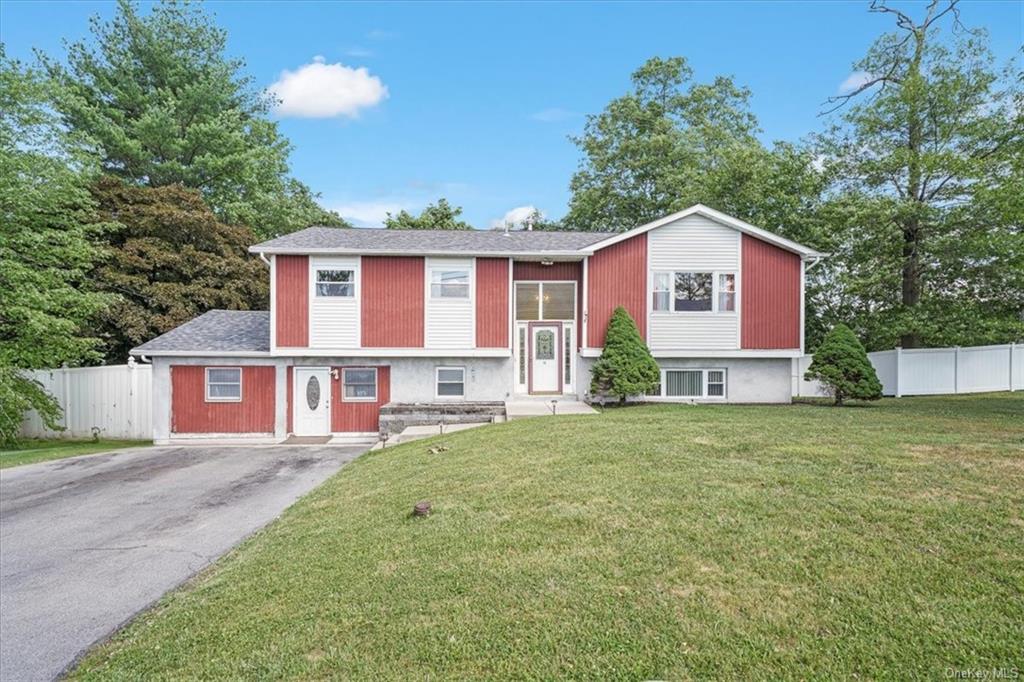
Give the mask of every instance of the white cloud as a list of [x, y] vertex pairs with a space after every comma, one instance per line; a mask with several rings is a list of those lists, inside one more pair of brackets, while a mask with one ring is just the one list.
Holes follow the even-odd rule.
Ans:
[[339, 63], [328, 64], [323, 57], [318, 55], [309, 63], [294, 71], [284, 70], [277, 82], [268, 87], [268, 91], [274, 94], [280, 101], [275, 110], [280, 116], [315, 118], [326, 118], [339, 116], [358, 117], [359, 110], [376, 105], [388, 96], [388, 89], [378, 77], [370, 75], [366, 67], [352, 68]]
[[860, 71], [854, 71], [838, 87], [838, 94], [848, 94], [863, 86], [874, 77], [871, 73]]
[[378, 201], [355, 201], [327, 206], [332, 210], [336, 211], [344, 218], [357, 227], [382, 227], [388, 213], [395, 214], [402, 210], [413, 210], [418, 207], [414, 203], [395, 200], [382, 200]]
[[507, 223], [512, 229], [524, 229], [526, 220], [538, 209], [532, 205], [525, 205], [508, 210], [502, 218], [493, 220], [490, 225], [492, 229], [503, 229]]
[[542, 110], [531, 114], [530, 119], [542, 122], [557, 122], [575, 118], [578, 114], [575, 112], [560, 108], [555, 107]]

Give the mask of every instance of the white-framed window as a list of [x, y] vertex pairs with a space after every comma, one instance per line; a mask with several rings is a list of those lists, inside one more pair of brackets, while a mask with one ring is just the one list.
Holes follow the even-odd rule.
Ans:
[[205, 398], [207, 402], [240, 402], [242, 398], [242, 371], [240, 367], [206, 367], [205, 372]]
[[655, 397], [674, 398], [705, 399], [724, 399], [726, 395], [726, 370], [722, 369], [687, 369], [663, 369], [660, 387], [648, 394]]
[[317, 268], [315, 272], [315, 296], [320, 297], [355, 297], [355, 271], [348, 269], [339, 269]]
[[370, 402], [377, 401], [377, 368], [342, 368], [342, 397], [345, 402], [357, 402], [361, 401]]
[[515, 286], [515, 320], [520, 321], [555, 320], [574, 321], [576, 317], [577, 300], [576, 283], [569, 281], [516, 281]]
[[443, 298], [466, 299], [470, 298], [470, 270], [465, 268], [431, 268], [430, 291], [431, 298]]
[[736, 311], [736, 274], [728, 272], [662, 271], [652, 272], [651, 285], [652, 296], [651, 310], [657, 312], [676, 312], [731, 313]]
[[441, 398], [463, 398], [465, 394], [465, 367], [436, 367], [436, 397]]

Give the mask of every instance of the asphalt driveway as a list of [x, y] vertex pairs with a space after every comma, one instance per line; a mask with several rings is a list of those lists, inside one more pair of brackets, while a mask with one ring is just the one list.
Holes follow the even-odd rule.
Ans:
[[40, 463], [0, 471], [0, 677], [4, 681], [54, 679], [93, 644], [107, 636], [170, 589], [180, 584], [278, 515], [293, 502], [361, 453], [366, 448], [265, 446], [261, 447], [189, 447], [144, 448]]

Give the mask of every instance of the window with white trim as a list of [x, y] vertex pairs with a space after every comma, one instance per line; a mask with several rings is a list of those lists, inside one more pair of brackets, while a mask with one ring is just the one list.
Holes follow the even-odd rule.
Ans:
[[320, 297], [355, 297], [355, 270], [333, 269], [325, 269], [317, 268], [315, 272], [315, 296]]
[[342, 373], [343, 393], [342, 391], [343, 401], [351, 402], [362, 401], [372, 402], [377, 400], [377, 368], [343, 368]]
[[431, 268], [431, 298], [448, 298], [465, 299], [470, 297], [470, 270], [463, 268]]
[[205, 371], [205, 398], [207, 402], [240, 402], [242, 395], [242, 370], [238, 367], [232, 368], [208, 367]]
[[465, 394], [465, 367], [436, 367], [436, 396], [439, 398], [463, 398]]
[[515, 320], [520, 321], [555, 320], [573, 321], [576, 314], [576, 284], [572, 282], [515, 282]]
[[651, 310], [657, 312], [714, 312], [730, 313], [735, 311], [736, 303], [736, 274], [730, 273], [675, 271], [660, 271], [652, 273], [651, 286], [652, 295]]
[[662, 380], [659, 393], [655, 394], [662, 397], [704, 399], [725, 398], [725, 377], [726, 373], [724, 369], [667, 369], [662, 372]]

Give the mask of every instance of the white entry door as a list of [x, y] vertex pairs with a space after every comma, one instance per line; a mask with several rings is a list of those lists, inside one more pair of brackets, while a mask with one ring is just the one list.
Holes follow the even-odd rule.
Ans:
[[330, 434], [330, 401], [331, 393], [330, 372], [328, 368], [294, 368], [293, 386], [294, 420], [293, 426], [295, 435], [304, 436], [322, 436]]
[[561, 325], [556, 324], [551, 325], [531, 325], [530, 329], [531, 343], [530, 353], [531, 375], [530, 393], [562, 393], [560, 338]]

